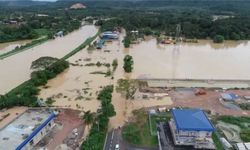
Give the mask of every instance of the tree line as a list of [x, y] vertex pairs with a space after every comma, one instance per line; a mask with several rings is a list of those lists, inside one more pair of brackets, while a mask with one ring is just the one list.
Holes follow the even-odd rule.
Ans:
[[112, 101], [113, 85], [110, 85], [105, 87], [99, 92], [98, 96], [98, 100], [102, 101], [101, 102], [101, 111], [95, 115], [96, 117], [91, 113], [90, 112], [86, 112], [83, 118], [85, 122], [85, 124], [92, 124], [92, 127], [88, 136], [81, 146], [81, 149], [84, 150], [99, 150], [103, 149], [105, 139], [108, 128], [109, 117], [115, 116], [116, 114], [114, 107], [111, 102]]
[[4, 95], [0, 95], [0, 109], [6, 108], [10, 108], [14, 106], [27, 106], [34, 107], [39, 106], [38, 100], [37, 96], [40, 90], [38, 87], [46, 84], [48, 80], [53, 78], [58, 74], [62, 72], [67, 68], [69, 67], [69, 63], [67, 61], [63, 60], [58, 60], [58, 61], [52, 64], [45, 69], [43, 70], [35, 71], [31, 73], [31, 79], [25, 82], [19, 86], [15, 88], [6, 94]]

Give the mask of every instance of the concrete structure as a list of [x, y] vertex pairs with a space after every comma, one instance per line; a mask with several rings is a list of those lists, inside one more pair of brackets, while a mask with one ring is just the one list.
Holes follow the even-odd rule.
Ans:
[[246, 143], [236, 143], [236, 144], [235, 146], [237, 150], [250, 150], [250, 142]]
[[228, 149], [232, 148], [232, 145], [223, 137], [224, 138], [220, 138], [220, 140], [225, 148]]
[[169, 121], [169, 124], [175, 145], [185, 145], [194, 146], [194, 148], [207, 149], [215, 149], [215, 147], [212, 138], [212, 134], [215, 129], [203, 111], [199, 109], [174, 109], [173, 108], [172, 113], [173, 118]]
[[30, 109], [26, 111], [12, 122], [0, 130], [0, 149], [7, 150], [29, 150], [33, 148], [53, 127], [54, 125], [54, 119], [56, 116], [54, 113], [46, 109]]

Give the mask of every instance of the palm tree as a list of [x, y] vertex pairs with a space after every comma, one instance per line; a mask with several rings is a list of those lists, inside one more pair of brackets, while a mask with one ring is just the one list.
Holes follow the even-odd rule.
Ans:
[[94, 122], [96, 117], [95, 118], [95, 113], [91, 112], [92, 111], [88, 111], [84, 113], [83, 119], [86, 125], [89, 127], [89, 125], [93, 123]]

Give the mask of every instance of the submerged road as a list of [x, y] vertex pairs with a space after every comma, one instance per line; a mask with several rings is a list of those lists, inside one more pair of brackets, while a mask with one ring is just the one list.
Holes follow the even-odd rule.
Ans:
[[57, 38], [55, 40], [51, 40], [27, 50], [11, 56], [4, 59], [0, 60], [0, 69], [1, 67], [0, 76], [0, 95], [6, 93], [17, 86], [24, 82], [30, 78], [30, 74], [32, 71], [30, 68], [32, 62], [37, 59], [44, 56], [48, 56], [52, 57], [61, 58], [84, 42], [87, 38], [94, 36], [98, 31], [98, 29], [93, 25], [86, 25], [75, 31], [63, 37]]

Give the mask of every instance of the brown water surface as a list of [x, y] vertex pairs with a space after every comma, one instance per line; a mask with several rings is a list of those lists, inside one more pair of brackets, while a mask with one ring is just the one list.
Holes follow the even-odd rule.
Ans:
[[10, 51], [14, 49], [18, 46], [24, 45], [32, 41], [33, 40], [22, 40], [20, 41], [10, 42], [4, 43], [0, 43], [0, 55]]
[[82, 27], [78, 30], [71, 33], [63, 37], [48, 41], [40, 45], [34, 47], [30, 49], [14, 55], [10, 57], [0, 60], [0, 69], [1, 67], [0, 76], [0, 94], [3, 94], [22, 83], [30, 78], [30, 74], [32, 70], [30, 70], [30, 66], [32, 62], [33, 61], [43, 56], [48, 56], [60, 58], [62, 57], [71, 51], [82, 43], [88, 38], [95, 35], [97, 33], [98, 29], [93, 25], [87, 25]]

